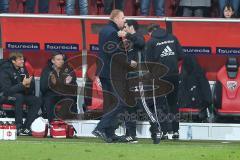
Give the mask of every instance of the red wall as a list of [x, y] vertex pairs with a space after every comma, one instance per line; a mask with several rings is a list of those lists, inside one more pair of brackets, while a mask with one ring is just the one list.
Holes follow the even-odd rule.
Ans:
[[[46, 63], [49, 56], [45, 50], [44, 52], [44, 43], [50, 43], [79, 44], [79, 51], [74, 53], [67, 53], [71, 56], [80, 55], [83, 45], [82, 21], [78, 19], [60, 19], [26, 18], [1, 18], [2, 46], [6, 48], [6, 42], [21, 42], [40, 43], [40, 51], [29, 51], [25, 52], [26, 58], [27, 56], [35, 68], [41, 69]], [[172, 30], [174, 35], [176, 35], [183, 46], [198, 47], [210, 47], [212, 51], [212, 55], [205, 56], [199, 55], [198, 59], [203, 68], [210, 75], [209, 79], [213, 80], [217, 77], [215, 73], [219, 70], [221, 66], [225, 64], [226, 56], [216, 56], [216, 47], [226, 47], [239, 48], [240, 35], [238, 33], [237, 35], [240, 25], [239, 23], [224, 23], [212, 22], [208, 23], [204, 22], [172, 22]], [[86, 42], [86, 48], [90, 54], [90, 44], [98, 44], [98, 34], [92, 31], [92, 24], [105, 24], [107, 20], [85, 20]], [[166, 21], [156, 21], [153, 23], [159, 23], [164, 29], [166, 26]], [[147, 25], [154, 22], [152, 21], [139, 21], [140, 24]], [[78, 64], [81, 65], [81, 58], [78, 58]], [[5, 52], [3, 57], [7, 57], [7, 52]]]

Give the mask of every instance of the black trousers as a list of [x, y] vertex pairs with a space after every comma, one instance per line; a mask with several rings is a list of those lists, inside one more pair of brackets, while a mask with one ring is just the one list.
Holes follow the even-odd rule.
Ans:
[[[41, 13], [48, 13], [49, 7], [49, 0], [38, 0], [38, 12]], [[36, 0], [26, 0], [26, 12], [29, 13], [34, 13], [35, 8], [36, 4]]]
[[[106, 132], [109, 137], [113, 136], [120, 123], [122, 123], [120, 119], [119, 118], [124, 111], [128, 108], [127, 104], [124, 101], [124, 97], [126, 94], [127, 85], [125, 81], [114, 81], [112, 84], [111, 80], [103, 78], [100, 78], [101, 83], [102, 85], [104, 102], [103, 103], [104, 107], [104, 111], [105, 113], [100, 121], [97, 126], [96, 129], [101, 130]], [[112, 85], [113, 83], [119, 88], [117, 92], [116, 91]], [[112, 96], [110, 96], [110, 92]]]
[[[76, 106], [77, 97], [75, 96], [68, 96], [52, 95], [48, 94], [43, 97], [43, 101], [45, 110], [46, 110], [47, 116], [49, 123], [54, 119], [57, 118], [63, 119], [65, 117], [70, 115], [68, 114], [73, 114], [77, 112], [77, 104]], [[58, 104], [58, 102], [61, 106], [61, 110], [59, 114], [56, 113], [56, 108]], [[71, 101], [67, 101], [67, 103], [64, 103], [64, 99], [65, 101], [66, 99]], [[63, 103], [60, 102], [62, 101]], [[61, 112], [66, 112], [64, 113]], [[71, 103], [68, 103], [69, 102]], [[69, 115], [66, 115], [67, 114]]]
[[154, 107], [153, 103], [153, 99], [148, 99], [146, 100], [147, 106], [152, 114], [153, 114], [154, 118], [159, 121], [160, 125], [159, 126], [158, 122], [152, 122], [152, 121], [144, 108], [141, 100], [138, 100], [136, 107], [130, 108], [129, 108], [124, 112], [127, 112], [129, 118], [126, 118], [125, 124], [126, 128], [126, 135], [129, 136], [135, 137], [136, 135], [136, 122], [139, 121], [149, 121], [151, 128], [150, 126], [150, 131], [152, 134], [163, 131], [164, 133], [166, 129], [167, 131], [167, 126], [166, 119], [159, 118], [163, 115], [160, 114], [166, 113], [164, 106], [165, 105], [160, 105], [159, 101], [161, 104], [165, 101], [162, 100], [163, 97], [158, 97], [160, 98], [156, 98], [157, 106], [157, 118], [156, 116]]
[[124, 6], [124, 0], [104, 0], [104, 14], [110, 14], [113, 9], [113, 1], [115, 4], [115, 8], [121, 10], [123, 10]]
[[[115, 108], [111, 111], [105, 114], [100, 121], [97, 126], [96, 129], [104, 131], [107, 135], [108, 136], [110, 137], [114, 135], [115, 131], [119, 126], [119, 124], [125, 123], [126, 125], [127, 130], [127, 134], [132, 136], [136, 136], [136, 119], [134, 120], [130, 119], [133, 117], [131, 117], [128, 119], [126, 119], [127, 116], [135, 113], [138, 107], [131, 107], [126, 104], [124, 100], [124, 96], [126, 100], [129, 96], [127, 90], [129, 89], [127, 84], [126, 81], [112, 81], [118, 89], [118, 92], [116, 92], [116, 87], [115, 89], [110, 85], [112, 84], [110, 80], [106, 82], [106, 79], [102, 79], [100, 78], [104, 92], [105, 91], [106, 87], [110, 93], [111, 90], [111, 93], [115, 95], [115, 96], [118, 100], [118, 102]], [[151, 122], [150, 120], [151, 128], [151, 132], [153, 133], [160, 132], [160, 131], [159, 125], [155, 122]], [[112, 105], [114, 100], [113, 100], [109, 98], [111, 97], [108, 96], [104, 97], [104, 106], [107, 105], [106, 102]], [[147, 100], [148, 107], [149, 106], [151, 106], [150, 110], [153, 114], [154, 109], [152, 106], [152, 100]], [[140, 101], [136, 104], [139, 105]], [[147, 112], [144, 110], [143, 108], [144, 112]], [[149, 119], [148, 116], [147, 119]], [[106, 86], [107, 83], [107, 88]]]
[[102, 86], [103, 94], [103, 112], [106, 113], [107, 113], [113, 110], [116, 106], [115, 103], [116, 105], [116, 101], [117, 100], [113, 99], [113, 97], [108, 95], [111, 94], [115, 95], [114, 92], [114, 90], [110, 79], [105, 78], [101, 78], [100, 76], [100, 81]]
[[[174, 88], [172, 92], [164, 96], [158, 97], [156, 97], [156, 105], [158, 117], [157, 117], [161, 127], [161, 131], [165, 134], [168, 132], [172, 132], [170, 131], [177, 132], [179, 129], [179, 108], [177, 104], [178, 98], [177, 94], [178, 92], [179, 78], [176, 74], [176, 76], [172, 76], [164, 77], [162, 79], [172, 83], [174, 87]], [[136, 136], [136, 122], [135, 118], [131, 119], [131, 118], [126, 121], [126, 135], [129, 136]], [[139, 117], [139, 113], [142, 114], [137, 110], [142, 110], [145, 115], [146, 113], [143, 108], [142, 102], [140, 101], [139, 101], [136, 107], [135, 107], [130, 110], [128, 110], [128, 114], [130, 115], [134, 115], [134, 114], [138, 117]], [[154, 114], [155, 112], [153, 103], [153, 99], [149, 99], [146, 101], [150, 111]], [[159, 131], [158, 124], [150, 122], [151, 127], [150, 130], [152, 133], [157, 132]], [[146, 118], [144, 118], [144, 121], [146, 121]], [[134, 117], [136, 116], [131, 116]]]
[[168, 125], [168, 132], [174, 131], [172, 132], [178, 132], [179, 128], [179, 123], [180, 119], [179, 114], [178, 99], [178, 92], [179, 80], [179, 76], [177, 75], [173, 75], [175, 76], [167, 76], [162, 78], [162, 79], [167, 81], [173, 84], [174, 88], [172, 92], [167, 95], [166, 94], [167, 102], [168, 111], [165, 112], [168, 112], [167, 119], [168, 120], [164, 123], [169, 123], [165, 125]]
[[38, 112], [40, 109], [42, 102], [40, 98], [32, 95], [26, 95], [19, 93], [9, 96], [9, 98], [3, 103], [11, 104], [15, 106], [15, 122], [17, 126], [17, 128], [21, 128], [23, 125], [23, 104], [25, 104], [28, 106], [27, 110], [27, 117], [23, 127], [30, 128], [31, 125], [33, 121], [37, 118], [38, 114]]

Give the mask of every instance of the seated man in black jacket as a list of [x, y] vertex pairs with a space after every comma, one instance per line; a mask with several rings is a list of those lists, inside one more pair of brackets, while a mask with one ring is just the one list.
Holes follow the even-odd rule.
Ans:
[[59, 53], [53, 53], [52, 57], [48, 62], [48, 64], [44, 69], [41, 76], [40, 81], [40, 88], [43, 98], [44, 106], [46, 110], [49, 123], [55, 118], [59, 118], [63, 119], [65, 115], [66, 114], [70, 115], [68, 111], [70, 110], [68, 110], [62, 111], [65, 109], [70, 109], [65, 107], [71, 107], [72, 103], [70, 102], [69, 106], [65, 106], [61, 105], [61, 111], [61, 115], [55, 115], [55, 108], [60, 101], [63, 102], [67, 99], [71, 101], [72, 99], [73, 103], [73, 108], [72, 106], [71, 111], [76, 112], [77, 90], [76, 76], [74, 71], [73, 70], [65, 61], [65, 55], [62, 53], [57, 52]]
[[[41, 101], [38, 97], [34, 96], [34, 90], [35, 86], [33, 76], [29, 77], [29, 74], [24, 64], [24, 58], [22, 53], [18, 52], [12, 52], [10, 55], [9, 60], [6, 61], [2, 63], [0, 73], [0, 92], [2, 92], [4, 98], [3, 103], [12, 104], [15, 106], [15, 120], [17, 128], [17, 132], [19, 136], [19, 134], [31, 135], [31, 132], [30, 127], [35, 118], [36, 118], [41, 105]], [[23, 120], [22, 105], [25, 104], [28, 106], [28, 113], [27, 118], [23, 126]]]

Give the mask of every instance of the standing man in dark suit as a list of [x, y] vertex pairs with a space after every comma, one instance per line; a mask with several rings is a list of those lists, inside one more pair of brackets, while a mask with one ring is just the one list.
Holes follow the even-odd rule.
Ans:
[[[122, 41], [121, 35], [122, 33], [120, 30], [124, 27], [125, 21], [124, 13], [120, 10], [112, 10], [110, 17], [110, 22], [100, 31], [99, 36], [99, 49], [100, 47], [99, 58], [104, 63], [99, 76], [102, 85], [104, 102], [103, 102], [105, 114], [95, 129], [92, 133], [96, 136], [99, 137], [108, 142], [113, 142], [116, 136], [115, 133], [115, 129], [118, 128], [118, 124], [119, 122], [117, 116], [124, 111], [127, 106], [128, 106], [125, 101], [127, 95], [129, 95], [127, 87], [126, 78], [125, 76], [129, 69], [136, 67], [137, 63], [133, 60], [128, 61], [126, 56], [124, 47], [121, 47]], [[112, 67], [114, 64], [114, 67], [118, 66], [117, 72], [111, 72], [113, 68]], [[115, 87], [113, 86], [117, 86], [117, 90]], [[109, 113], [106, 112], [112, 111]]]
[[[100, 60], [103, 62], [103, 66], [101, 69], [99, 77], [104, 91], [113, 92], [113, 88], [110, 79], [111, 81], [110, 74], [111, 63], [112, 57], [117, 53], [125, 52], [118, 47], [122, 40], [118, 35], [118, 32], [124, 27], [125, 19], [123, 12], [119, 10], [113, 10], [110, 16], [110, 20], [108, 24], [100, 31], [99, 36], [99, 46], [100, 50], [99, 55]], [[110, 111], [114, 108], [113, 103], [113, 99], [107, 95], [103, 95], [104, 100], [103, 105], [104, 109], [103, 109], [105, 114], [106, 113]], [[126, 62], [120, 60], [119, 63], [121, 63], [127, 65]]]

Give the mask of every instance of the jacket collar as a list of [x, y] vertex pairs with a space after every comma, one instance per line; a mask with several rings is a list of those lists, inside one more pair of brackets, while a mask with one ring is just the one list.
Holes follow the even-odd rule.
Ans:
[[116, 23], [111, 20], [109, 21], [109, 25], [110, 25], [115, 28], [115, 29], [119, 31], [120, 29], [118, 27]]
[[10, 66], [9, 67], [13, 69], [14, 71], [18, 71], [22, 68], [17, 68], [19, 69], [15, 68], [15, 67], [11, 60], [9, 60]]

